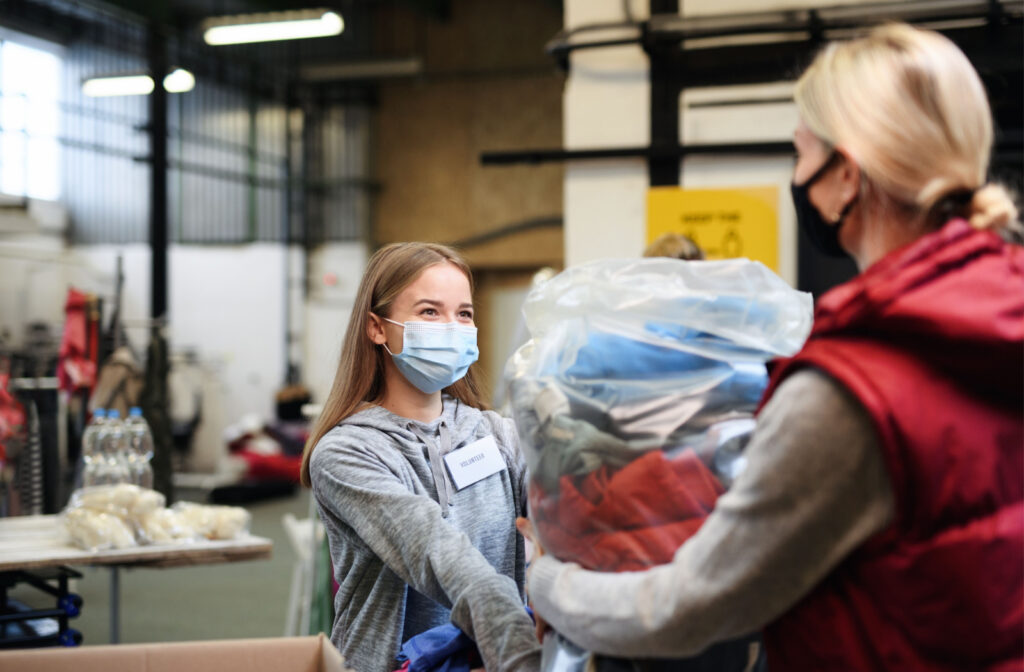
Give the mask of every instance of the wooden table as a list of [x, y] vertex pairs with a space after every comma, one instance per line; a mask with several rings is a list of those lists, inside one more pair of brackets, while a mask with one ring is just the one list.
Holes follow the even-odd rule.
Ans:
[[122, 567], [162, 568], [244, 561], [270, 558], [272, 550], [272, 541], [266, 538], [247, 535], [236, 539], [223, 541], [202, 541], [176, 545], [155, 545], [91, 552], [70, 545], [59, 517], [53, 515], [0, 518], [0, 572], [35, 569], [68, 565], [105, 565], [111, 568], [111, 643], [118, 643], [120, 634], [119, 607], [120, 598], [119, 571]]

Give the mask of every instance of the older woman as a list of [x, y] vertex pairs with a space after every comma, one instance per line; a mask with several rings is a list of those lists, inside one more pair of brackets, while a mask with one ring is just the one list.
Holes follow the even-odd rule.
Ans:
[[1024, 648], [1024, 391], [1024, 249], [1007, 241], [1017, 231], [1016, 212], [1005, 190], [985, 182], [993, 127], [983, 85], [963, 53], [942, 35], [891, 24], [857, 40], [829, 45], [801, 78], [795, 91], [800, 120], [794, 139], [799, 154], [792, 187], [799, 223], [825, 253], [853, 256], [862, 273], [820, 299], [811, 336], [800, 353], [775, 368], [748, 451], [749, 465], [697, 534], [677, 552], [672, 563], [643, 572], [608, 576], [542, 556], [533, 566], [527, 586], [538, 614], [577, 644], [600, 653], [640, 657], [690, 655], [717, 641], [764, 628], [769, 668], [786, 670], [977, 669], [1021, 665]]

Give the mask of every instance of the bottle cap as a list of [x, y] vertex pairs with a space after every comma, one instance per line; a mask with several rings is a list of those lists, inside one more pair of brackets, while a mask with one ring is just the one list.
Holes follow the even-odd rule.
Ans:
[[139, 406], [135, 406], [130, 408], [129, 415], [132, 417], [142, 417], [142, 410]]
[[120, 419], [120, 414], [118, 409], [110, 409], [107, 414], [107, 417], [113, 419]]
[[96, 408], [93, 412], [93, 418], [103, 418], [108, 414], [104, 408]]

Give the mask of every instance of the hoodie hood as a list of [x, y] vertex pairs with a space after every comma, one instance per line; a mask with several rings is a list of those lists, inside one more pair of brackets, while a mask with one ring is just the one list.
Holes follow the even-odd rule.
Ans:
[[436, 420], [426, 423], [400, 416], [378, 405], [371, 405], [343, 420], [340, 424], [373, 429], [389, 435], [398, 443], [402, 445], [410, 444], [415, 445], [420, 444], [420, 440], [414, 430], [417, 429], [430, 435], [436, 435], [441, 424], [445, 424], [451, 433], [453, 446], [457, 446], [473, 437], [479, 425], [485, 420], [482, 412], [445, 393], [442, 397], [442, 413]]
[[433, 421], [426, 423], [400, 416], [378, 405], [370, 406], [344, 420], [340, 424], [378, 431], [387, 435], [391, 441], [407, 458], [415, 460], [425, 452], [443, 516], [447, 518], [454, 495], [454, 488], [442, 461], [443, 456], [460, 446], [476, 438], [478, 428], [485, 419], [482, 412], [448, 395], [442, 395], [442, 414]]
[[886, 256], [855, 279], [825, 294], [818, 303], [811, 340], [839, 333], [872, 338], [908, 350], [977, 393], [1019, 405], [1024, 401], [1021, 373], [1024, 369], [1024, 248], [1004, 242], [995, 232], [974, 230], [965, 220], [955, 219], [940, 230]]

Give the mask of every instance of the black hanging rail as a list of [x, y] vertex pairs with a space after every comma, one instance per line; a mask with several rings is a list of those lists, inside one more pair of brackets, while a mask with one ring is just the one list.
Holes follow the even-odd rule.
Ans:
[[[552, 148], [484, 151], [480, 156], [481, 164], [487, 166], [626, 158], [646, 158], [652, 171], [652, 185], [678, 181], [678, 159], [693, 155], [778, 155], [794, 152], [789, 141], [678, 145], [678, 97], [684, 88], [746, 84], [792, 78], [801, 63], [809, 59], [826, 38], [882, 22], [898, 20], [928, 26], [945, 33], [973, 54], [986, 85], [1006, 88], [1007, 100], [994, 104], [993, 112], [1004, 133], [996, 142], [994, 157], [1016, 159], [1024, 150], [1018, 130], [1018, 119], [1019, 88], [1005, 85], [1020, 71], [1020, 29], [1024, 21], [1024, 0], [916, 0], [746, 14], [688, 17], [678, 14], [678, 0], [651, 0], [651, 19], [583, 25], [556, 34], [545, 49], [567, 71], [571, 51], [637, 44], [650, 56], [652, 93], [651, 116], [652, 144], [647, 147], [568, 149]], [[604, 34], [602, 38], [587, 41], [578, 39], [581, 34]]]
[[[918, 24], [945, 24], [983, 20], [990, 23], [1009, 20], [1019, 22], [1024, 9], [1024, 0], [911, 0], [904, 2], [860, 4], [803, 10], [783, 10], [770, 12], [687, 17], [674, 13], [655, 13], [646, 21], [635, 23], [585, 25], [558, 34], [546, 45], [546, 51], [564, 69], [568, 69], [568, 56], [572, 51], [640, 43], [648, 49], [653, 45], [758, 35], [772, 36], [771, 41], [776, 42], [779, 36], [789, 35], [793, 41], [821, 41], [826, 31], [845, 31], [887, 21], [901, 21]], [[580, 33], [635, 28], [637, 35], [589, 41], [577, 41], [572, 38]]]
[[555, 162], [625, 158], [662, 159], [676, 159], [693, 155], [775, 155], [793, 153], [794, 149], [793, 144], [787, 141], [759, 142], [723, 144], [696, 144], [673, 147], [639, 147], [605, 148], [571, 150], [563, 149], [540, 149], [516, 151], [495, 151], [483, 152], [480, 158], [481, 164], [487, 166], [521, 164], [535, 164]]

